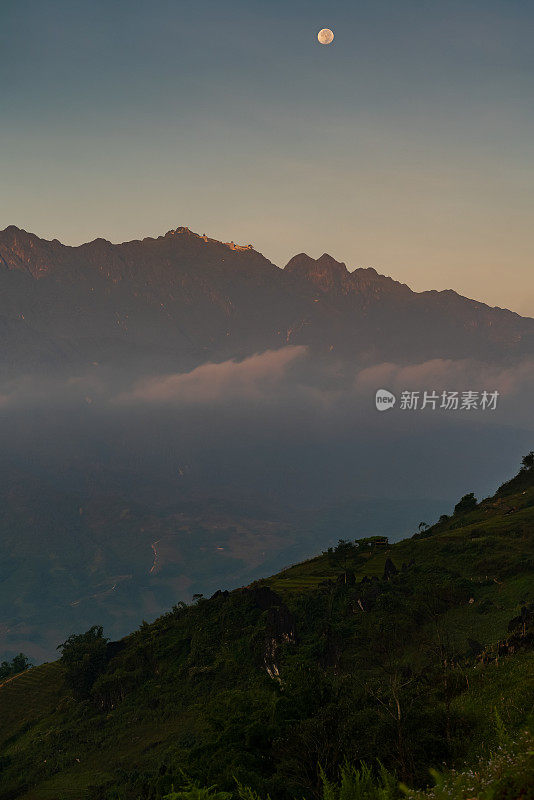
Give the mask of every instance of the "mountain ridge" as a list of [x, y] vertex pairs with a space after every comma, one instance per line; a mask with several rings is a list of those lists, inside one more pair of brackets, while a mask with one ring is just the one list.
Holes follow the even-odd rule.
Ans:
[[[9, 269], [17, 268], [15, 264], [10, 265], [1, 249], [11, 246], [1, 239], [8, 233], [21, 234], [31, 242], [30, 249], [36, 241], [45, 245], [52, 245], [57, 249], [66, 253], [81, 252], [85, 253], [102, 246], [107, 250], [113, 251], [173, 239], [179, 234], [199, 240], [217, 249], [226, 248], [236, 254], [244, 253], [248, 254], [253, 253], [260, 257], [262, 261], [280, 272], [305, 276], [315, 269], [320, 269], [323, 273], [336, 275], [343, 278], [349, 276], [358, 277], [375, 277], [418, 296], [431, 295], [452, 296], [475, 303], [480, 306], [488, 309], [507, 312], [523, 319], [533, 319], [505, 307], [495, 306], [466, 296], [451, 288], [438, 290], [434, 289], [417, 291], [402, 281], [380, 272], [373, 267], [356, 266], [349, 270], [345, 262], [339, 261], [327, 252], [315, 259], [304, 251], [295, 255], [283, 266], [276, 265], [250, 245], [243, 246], [235, 245], [235, 249], [230, 248], [235, 242], [225, 242], [198, 234], [183, 226], [155, 237], [151, 236], [115, 243], [101, 237], [76, 245], [66, 245], [56, 238], [45, 239], [14, 225], [10, 225], [0, 232], [0, 262]], [[35, 277], [40, 278], [40, 274], [30, 273]]]
[[[61, 354], [68, 351], [81, 368], [95, 362], [113, 363], [118, 357], [134, 365], [144, 357], [155, 357], [165, 370], [184, 370], [208, 361], [242, 357], [291, 344], [306, 345], [314, 355], [365, 364], [387, 361], [414, 363], [436, 358], [471, 358], [490, 361], [534, 356], [534, 319], [469, 299], [451, 290], [418, 292], [371, 267], [348, 270], [346, 264], [325, 253], [316, 260], [304, 253], [295, 255], [282, 270], [250, 246], [221, 242], [179, 227], [159, 237], [114, 244], [100, 238], [73, 248], [10, 226], [0, 233], [0, 317], [23, 321], [30, 332], [22, 348], [13, 332], [4, 349], [24, 370], [40, 360], [29, 344], [30, 337], [49, 339], [59, 370], [72, 362]], [[4, 355], [0, 360], [0, 371], [10, 375], [13, 370]]]

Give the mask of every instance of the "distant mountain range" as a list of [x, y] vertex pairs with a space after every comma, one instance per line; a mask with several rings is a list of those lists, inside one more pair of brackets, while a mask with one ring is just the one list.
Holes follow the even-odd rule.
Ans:
[[405, 363], [433, 358], [474, 358], [493, 361], [534, 354], [534, 319], [465, 298], [451, 290], [418, 292], [370, 268], [351, 271], [326, 253], [316, 260], [303, 253], [294, 256], [282, 270], [252, 248], [217, 241], [180, 227], [162, 236], [115, 245], [101, 238], [74, 248], [55, 240], [47, 241], [11, 225], [0, 233], [0, 370], [5, 376], [21, 370], [66, 369], [96, 363], [147, 364], [156, 369], [187, 369], [206, 361], [237, 358], [288, 344], [306, 345], [316, 354], [353, 360], [361, 364], [390, 360]]

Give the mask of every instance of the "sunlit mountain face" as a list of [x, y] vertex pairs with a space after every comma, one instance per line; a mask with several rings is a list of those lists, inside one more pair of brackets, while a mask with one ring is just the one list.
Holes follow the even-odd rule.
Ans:
[[[327, 547], [337, 539], [379, 534], [399, 539], [450, 510], [467, 485], [481, 497], [492, 492], [508, 467], [512, 472], [532, 433], [530, 402], [534, 381], [534, 320], [461, 297], [453, 291], [414, 293], [409, 287], [371, 269], [349, 269], [326, 254], [316, 260], [300, 253], [281, 270], [247, 244], [223, 243], [180, 227], [158, 238], [115, 245], [100, 239], [73, 249], [11, 227], [0, 233], [0, 418], [0, 651], [8, 655], [22, 650], [37, 660], [51, 657], [58, 642], [98, 621], [115, 638], [191, 595], [244, 584]], [[403, 406], [403, 394], [475, 393], [480, 400], [484, 391], [499, 392], [495, 409]], [[387, 389], [398, 401], [386, 414], [376, 411], [375, 393]]]

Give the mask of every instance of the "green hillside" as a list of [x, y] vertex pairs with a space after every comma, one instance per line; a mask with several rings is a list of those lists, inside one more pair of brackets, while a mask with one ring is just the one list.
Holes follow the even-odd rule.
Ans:
[[[0, 686], [0, 799], [158, 800], [191, 782], [237, 798], [239, 783], [252, 789], [240, 796], [288, 800], [321, 797], [335, 798], [342, 765], [367, 764], [373, 773], [381, 762], [391, 777], [394, 794], [400, 782], [421, 793], [430, 780], [429, 769], [487, 761], [505, 736], [508, 742], [522, 741], [532, 726], [534, 687], [534, 467], [527, 456], [521, 473], [480, 504], [467, 495], [450, 517], [393, 546], [380, 538], [340, 543], [337, 548], [245, 588], [177, 606], [150, 626], [146, 624], [121, 642], [107, 643], [97, 628], [66, 643], [61, 661], [28, 670]], [[503, 788], [502, 799], [530, 795], [511, 785]], [[448, 796], [473, 797], [468, 781], [457, 787]], [[516, 758], [525, 760], [531, 744]], [[209, 796], [191, 791], [187, 798]]]

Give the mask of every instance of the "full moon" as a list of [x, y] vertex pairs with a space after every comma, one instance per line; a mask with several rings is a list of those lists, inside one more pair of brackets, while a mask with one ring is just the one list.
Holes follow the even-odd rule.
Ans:
[[324, 45], [329, 44], [333, 41], [334, 35], [333, 31], [327, 28], [319, 30], [318, 37], [318, 42]]

